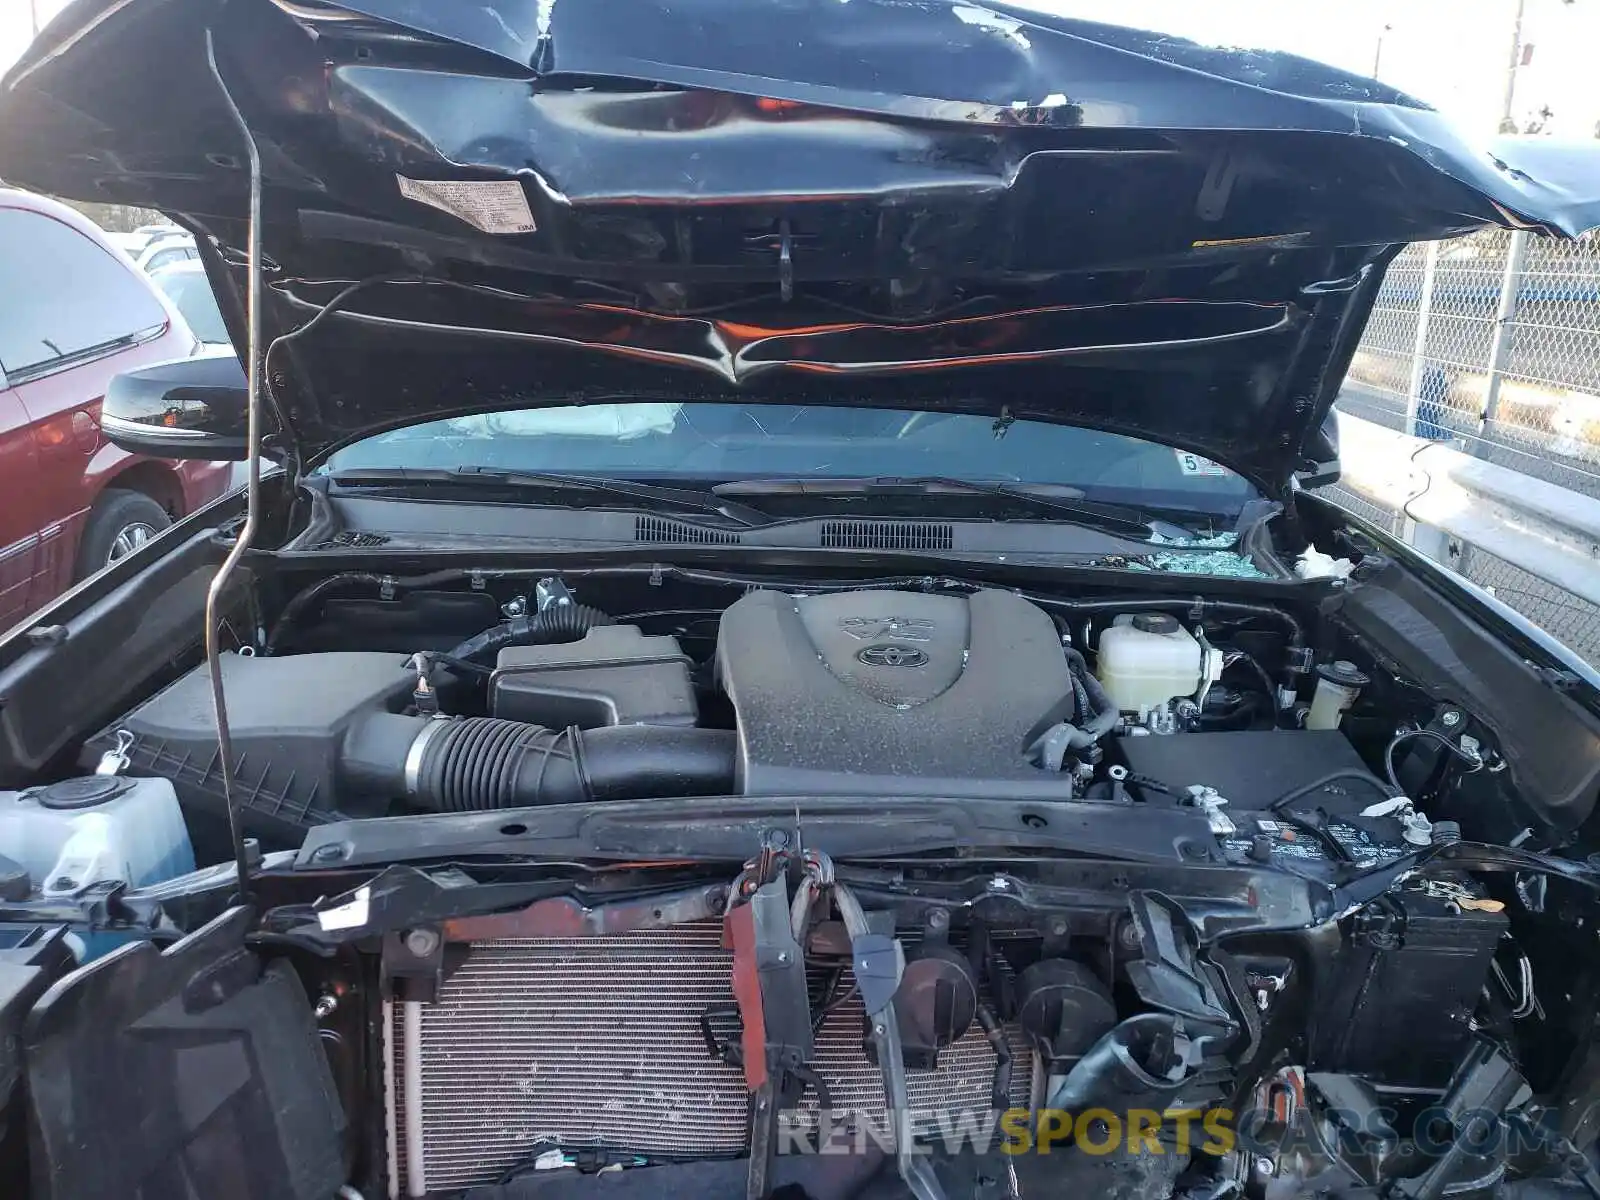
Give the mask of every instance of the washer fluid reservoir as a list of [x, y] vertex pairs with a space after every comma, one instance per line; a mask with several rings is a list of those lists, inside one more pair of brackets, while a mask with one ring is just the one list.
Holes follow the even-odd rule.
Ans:
[[193, 850], [172, 784], [164, 779], [93, 775], [71, 779], [21, 792], [0, 792], [0, 854], [24, 867], [32, 878], [33, 893], [47, 898], [69, 895], [91, 884], [123, 881], [135, 887], [163, 881], [195, 870]]

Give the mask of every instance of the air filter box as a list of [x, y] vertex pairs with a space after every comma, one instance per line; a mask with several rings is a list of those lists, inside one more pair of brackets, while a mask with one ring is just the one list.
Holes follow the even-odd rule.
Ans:
[[[410, 703], [416, 676], [402, 654], [339, 652], [270, 657], [220, 656], [235, 763], [236, 794], [245, 832], [262, 840], [265, 849], [299, 845], [307, 827], [346, 816], [383, 816], [383, 809], [346, 810], [340, 804], [351, 797], [337, 786], [341, 746], [347, 733], [375, 711], [401, 712]], [[202, 664], [86, 742], [80, 762], [91, 773], [105, 753], [121, 748], [127, 759], [126, 775], [170, 779], [187, 818], [198, 862], [228, 851], [227, 814], [209, 673]]]
[[690, 673], [692, 663], [672, 636], [644, 636], [637, 625], [595, 626], [579, 641], [558, 644], [506, 647], [500, 651], [489, 689], [493, 716], [557, 729], [631, 725], [691, 727], [697, 724], [698, 710]]

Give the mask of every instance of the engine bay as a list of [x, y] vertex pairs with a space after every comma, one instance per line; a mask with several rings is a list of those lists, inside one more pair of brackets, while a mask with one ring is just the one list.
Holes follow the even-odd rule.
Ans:
[[[960, 1200], [1104, 1194], [1143, 1200], [1310, 1195], [1542, 1195], [1528, 1165], [1570, 1135], [1535, 1131], [1526, 1098], [1557, 1087], [1565, 1069], [1557, 1026], [1572, 1003], [1537, 989], [1550, 955], [1574, 944], [1547, 914], [1587, 893], [1531, 844], [1491, 845], [1516, 809], [1494, 733], [1463, 707], [1423, 694], [1326, 614], [1239, 594], [1056, 595], [939, 578], [811, 582], [663, 568], [538, 575], [332, 573], [284, 587], [223, 657], [237, 818], [253, 861], [250, 904], [240, 907], [208, 672], [186, 667], [82, 743], [63, 777], [0, 796], [0, 853], [12, 860], [1, 959], [30, 972], [27, 1054], [103, 1064], [104, 1095], [28, 1099], [33, 1159], [55, 1172], [54, 1197], [99, 1195], [105, 1168], [70, 1155], [75, 1128], [116, 1129], [116, 1110], [152, 1085], [227, 1112], [231, 1133], [205, 1121], [112, 1140], [200, 1178], [236, 1136], [287, 1172], [250, 1196], [324, 1197], [340, 1184], [394, 1197], [696, 1196]], [[274, 1069], [228, 1085], [188, 1050], [221, 1030]], [[1467, 1111], [1522, 1131], [1522, 1142], [1467, 1143]]]
[[[1201, 805], [1216, 815], [1248, 798], [1265, 804], [1328, 773], [1363, 774], [1362, 760], [1336, 730], [1368, 678], [1347, 660], [1314, 667], [1302, 627], [1285, 609], [1205, 598], [1043, 603], [997, 588], [746, 589], [723, 609], [614, 618], [551, 577], [503, 603], [501, 620], [454, 643], [431, 631], [408, 646], [397, 636], [360, 629], [374, 611], [395, 617], [490, 598], [486, 594], [415, 591], [400, 599], [340, 598], [337, 575], [291, 599], [261, 654], [249, 648], [223, 656], [232, 742], [241, 761], [245, 829], [270, 849], [295, 845], [310, 826], [350, 818], [693, 795], [895, 795]], [[80, 764], [93, 771], [111, 755], [137, 773], [170, 779], [186, 812], [223, 814], [220, 772], [205, 757], [215, 737], [207, 672], [197, 667], [84, 743]], [[322, 602], [321, 627], [295, 631], [301, 613]], [[1240, 644], [1210, 639], [1228, 626], [1250, 626]], [[1388, 795], [1377, 778], [1368, 797], [1355, 789], [1355, 808]], [[1310, 789], [1309, 800], [1334, 803], [1337, 794]], [[1177, 755], [1159, 751], [1177, 733]]]

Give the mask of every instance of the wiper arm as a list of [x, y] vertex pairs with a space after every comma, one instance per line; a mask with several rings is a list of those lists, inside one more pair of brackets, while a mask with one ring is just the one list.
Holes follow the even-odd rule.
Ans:
[[484, 487], [498, 486], [549, 492], [578, 491], [623, 497], [658, 510], [711, 512], [746, 528], [768, 525], [773, 519], [753, 507], [700, 490], [673, 488], [608, 477], [595, 477], [477, 466], [444, 469], [388, 468], [356, 468], [331, 473], [329, 477], [341, 486], [434, 485]]
[[1162, 532], [1187, 536], [1189, 531], [1164, 522], [1158, 523], [1137, 509], [1124, 506], [1078, 504], [1083, 494], [1079, 489], [1058, 485], [993, 482], [932, 475], [822, 478], [797, 477], [735, 481], [719, 484], [710, 489], [718, 496], [775, 495], [930, 495], [952, 493], [983, 495], [1019, 503], [1039, 511], [1070, 517], [1074, 523], [1145, 542], [1160, 525]]

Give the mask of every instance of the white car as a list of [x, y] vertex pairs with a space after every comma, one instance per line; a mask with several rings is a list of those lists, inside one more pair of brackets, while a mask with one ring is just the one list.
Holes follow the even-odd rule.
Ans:
[[198, 253], [193, 236], [180, 231], [170, 234], [160, 235], [149, 241], [135, 257], [136, 265], [148, 274], [175, 263], [198, 259]]
[[220, 348], [233, 352], [226, 328], [209, 280], [201, 262], [195, 258], [184, 258], [161, 265], [149, 271], [152, 281], [174, 304], [195, 335], [208, 350]]
[[136, 260], [144, 247], [149, 242], [146, 237], [136, 232], [105, 231], [105, 240], [132, 258]]

